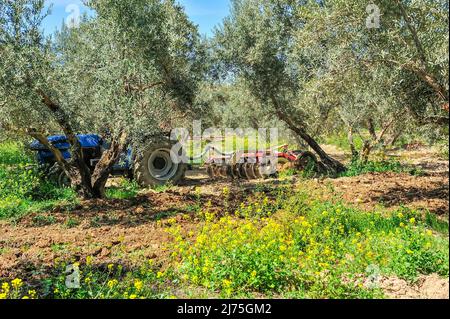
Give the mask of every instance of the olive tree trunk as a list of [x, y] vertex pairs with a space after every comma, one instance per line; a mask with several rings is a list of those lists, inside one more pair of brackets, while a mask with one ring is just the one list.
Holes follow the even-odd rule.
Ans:
[[64, 159], [62, 153], [49, 142], [46, 136], [35, 131], [30, 131], [29, 135], [37, 139], [52, 152], [58, 164], [71, 181], [71, 185], [82, 199], [96, 199], [105, 197], [105, 186], [113, 166], [118, 160], [121, 154], [127, 147], [127, 134], [122, 131], [112, 139], [110, 149], [103, 153], [93, 172], [91, 170], [84, 158], [82, 147], [75, 132], [72, 128], [69, 118], [62, 108], [41, 90], [37, 90], [37, 94], [42, 98], [42, 103], [47, 106], [52, 115], [63, 131], [70, 145], [71, 159], [69, 160]]
[[308, 134], [302, 123], [295, 123], [298, 121], [294, 121], [291, 116], [287, 114], [282, 108], [277, 100], [273, 94], [271, 98], [275, 111], [279, 119], [287, 124], [287, 126], [310, 146], [312, 150], [317, 153], [321, 160], [328, 170], [330, 170], [334, 173], [340, 173], [345, 171], [346, 167], [341, 163], [327, 154], [312, 136]]

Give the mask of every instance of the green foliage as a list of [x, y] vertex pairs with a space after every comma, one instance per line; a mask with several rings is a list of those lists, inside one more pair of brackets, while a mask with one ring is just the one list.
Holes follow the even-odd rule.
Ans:
[[137, 269], [130, 271], [126, 271], [123, 266], [111, 264], [102, 267], [94, 266], [92, 262], [94, 258], [89, 256], [85, 265], [81, 266], [77, 262], [71, 265], [80, 271], [80, 288], [76, 289], [68, 289], [65, 283], [66, 278], [65, 269], [69, 263], [62, 263], [54, 269], [62, 275], [50, 280], [47, 284], [52, 289], [51, 294], [51, 298], [60, 299], [119, 299], [164, 298], [169, 296], [163, 290], [165, 282], [164, 274], [150, 261]]
[[363, 174], [375, 172], [379, 173], [384, 172], [389, 172], [389, 171], [398, 173], [403, 172], [403, 167], [400, 162], [392, 161], [391, 162], [387, 161], [375, 162], [377, 161], [369, 161], [365, 163], [361, 161], [357, 160], [353, 162], [347, 167], [347, 171], [341, 174], [341, 177], [348, 177], [355, 176]]
[[[0, 1], [0, 89], [0, 126], [10, 131], [33, 135], [64, 131], [69, 136], [78, 133], [94, 132], [108, 137], [110, 141], [131, 142], [135, 145], [144, 147], [149, 135], [161, 134], [169, 122], [172, 127], [188, 122], [194, 115], [201, 113], [201, 108], [194, 102], [198, 84], [204, 77], [203, 46], [197, 28], [188, 18], [182, 7], [173, 0], [136, 0], [124, 1], [108, 0], [86, 1], [85, 5], [94, 13], [82, 18], [79, 27], [70, 28], [65, 25], [52, 36], [45, 35], [41, 24], [47, 15], [46, 5], [43, 0]], [[100, 185], [89, 179], [81, 179], [82, 186], [75, 189], [88, 198], [96, 193], [92, 186]], [[76, 165], [78, 153], [73, 151], [72, 172], [75, 180], [77, 175], [90, 174], [83, 165]], [[138, 153], [142, 150], [137, 146], [134, 153]]]
[[[214, 39], [216, 59], [223, 76], [228, 79], [225, 93], [220, 95], [226, 98], [233, 95], [231, 83], [235, 84], [235, 91], [249, 92], [256, 99], [251, 105], [252, 111], [247, 120], [251, 120], [254, 115], [261, 120], [263, 114], [273, 117], [277, 116], [292, 129], [301, 126], [314, 137], [338, 134], [340, 139], [333, 143], [347, 147], [341, 136], [352, 130], [358, 151], [362, 145], [359, 134], [370, 129], [376, 133], [363, 138], [372, 144], [388, 143], [404, 133], [414, 132], [423, 127], [422, 135], [440, 135], [442, 140], [448, 137], [448, 113], [442, 109], [448, 98], [448, 1], [398, 1], [394, 3], [383, 1], [374, 2], [380, 13], [380, 28], [369, 28], [365, 23], [371, 19], [367, 1], [359, 0], [335, 0], [323, 2], [311, 1], [243, 0], [233, 2], [230, 14], [217, 31]], [[248, 92], [242, 100], [247, 101]]]
[[[55, 265], [54, 274], [40, 281], [38, 292], [27, 289], [19, 279], [8, 284], [8, 290], [0, 290], [0, 298], [41, 297], [51, 298], [102, 299], [168, 298], [191, 291], [205, 290], [206, 295], [218, 294], [222, 297], [246, 297], [259, 295], [293, 298], [382, 298], [383, 294], [376, 282], [383, 277], [395, 275], [412, 283], [422, 274], [436, 274], [449, 277], [449, 254], [448, 229], [431, 217], [420, 212], [404, 208], [391, 212], [366, 212], [337, 203], [312, 200], [307, 192], [279, 188], [272, 190], [270, 198], [265, 195], [270, 189], [265, 189], [250, 202], [244, 203], [233, 214], [220, 217], [208, 211], [201, 212], [205, 218], [200, 228], [185, 232], [175, 218], [169, 219], [167, 231], [174, 237], [168, 248], [173, 260], [162, 269], [152, 260], [137, 267], [125, 269], [122, 265], [98, 265], [94, 257], [88, 256], [82, 265], [69, 261]], [[80, 289], [70, 289], [65, 285], [68, 265], [80, 270]], [[47, 224], [54, 221], [41, 217], [36, 222]], [[66, 248], [56, 244], [52, 249], [58, 251]], [[224, 197], [229, 193], [224, 188]], [[197, 292], [191, 292], [195, 297]]]
[[70, 189], [66, 188], [60, 188], [45, 179], [41, 172], [29, 156], [24, 151], [23, 147], [14, 143], [2, 143], [0, 147], [0, 219], [7, 218], [17, 218], [30, 211], [50, 208], [58, 202], [72, 202], [75, 198], [74, 192]]
[[423, 172], [415, 168], [410, 168], [406, 167], [398, 161], [368, 161], [366, 162], [358, 160], [354, 160], [347, 167], [347, 171], [340, 174], [340, 177], [349, 177], [356, 176], [369, 173], [380, 173], [387, 172], [404, 173], [408, 173], [412, 175], [419, 175]]
[[64, 226], [69, 229], [72, 228], [76, 227], [81, 223], [76, 219], [72, 218], [68, 218], [65, 223]]
[[245, 205], [234, 215], [242, 217], [227, 216], [220, 219], [208, 218], [199, 233], [184, 237], [179, 227], [175, 226], [170, 230], [175, 239], [172, 254], [179, 264], [178, 273], [185, 282], [220, 291], [226, 297], [237, 296], [246, 292], [277, 293], [314, 298], [360, 298], [381, 297], [380, 290], [368, 288], [365, 281], [374, 267], [379, 271], [378, 275], [393, 274], [412, 281], [420, 274], [437, 273], [448, 277], [448, 240], [433, 235], [417, 212], [402, 210], [387, 215], [363, 212], [340, 205], [307, 200], [307, 196], [295, 192], [282, 199], [276, 199], [276, 206], [268, 200], [258, 203]]
[[32, 163], [33, 160], [31, 159], [30, 154], [26, 152], [24, 146], [18, 143], [8, 142], [0, 143], [0, 165], [4, 166], [5, 165], [24, 165]]
[[438, 149], [440, 156], [444, 159], [449, 160], [449, 141], [450, 140], [446, 139], [445, 140], [439, 143], [438, 144]]
[[51, 225], [55, 223], [56, 223], [56, 221], [55, 217], [51, 216], [39, 215], [37, 215], [33, 217], [32, 221], [34, 226], [40, 227], [43, 226]]
[[169, 183], [162, 185], [156, 185], [152, 187], [153, 190], [158, 193], [163, 193], [173, 188], [173, 184]]
[[135, 181], [131, 181], [127, 179], [121, 179], [120, 183], [119, 185], [115, 187], [111, 187], [107, 188], [106, 193], [107, 197], [113, 199], [129, 199], [134, 198], [137, 194], [139, 190], [139, 186]]
[[[351, 149], [349, 144], [347, 135], [343, 133], [345, 133], [346, 132], [342, 132], [339, 134], [332, 134], [328, 135], [323, 138], [322, 139], [324, 144], [333, 145], [345, 151], [350, 152]], [[359, 136], [355, 136], [354, 139], [355, 148], [358, 150], [362, 149], [364, 143], [363, 139]]]
[[[61, 262], [54, 266], [55, 273], [59, 274], [54, 277], [43, 279], [39, 286], [40, 290], [37, 292], [35, 287], [30, 287], [20, 279], [15, 279], [9, 282], [1, 282], [0, 291], [0, 299], [33, 299], [40, 298], [63, 299], [141, 299], [170, 298], [169, 294], [170, 290], [166, 289], [167, 279], [167, 274], [160, 271], [151, 260], [146, 264], [136, 269], [132, 269], [126, 270], [122, 265], [112, 264], [101, 266], [93, 264], [95, 257], [88, 256], [85, 263], [81, 265], [77, 262]], [[68, 288], [66, 284], [67, 266], [79, 275], [79, 288]]]

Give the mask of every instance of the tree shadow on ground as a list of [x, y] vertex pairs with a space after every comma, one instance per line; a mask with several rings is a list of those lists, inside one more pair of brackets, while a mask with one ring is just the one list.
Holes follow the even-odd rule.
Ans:
[[[371, 197], [371, 201], [376, 201], [382, 203], [384, 206], [389, 207], [404, 205], [422, 201], [427, 202], [427, 209], [431, 212], [441, 215], [448, 215], [449, 185], [444, 183], [433, 184], [432, 188], [406, 186], [399, 185], [389, 188], [378, 194]], [[442, 205], [443, 200], [447, 202], [446, 207]]]

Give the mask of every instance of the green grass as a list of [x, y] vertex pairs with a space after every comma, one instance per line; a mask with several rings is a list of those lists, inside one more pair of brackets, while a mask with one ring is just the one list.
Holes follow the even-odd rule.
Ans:
[[4, 143], [0, 145], [0, 219], [20, 218], [29, 212], [49, 210], [56, 205], [61, 205], [73, 203], [76, 199], [75, 193], [71, 189], [58, 187], [43, 178], [42, 174], [38, 169], [36, 164], [30, 154], [26, 153], [23, 145], [15, 143]]
[[448, 139], [437, 144], [438, 153], [442, 159], [449, 160], [449, 143]]
[[[351, 150], [347, 135], [344, 133], [339, 133], [341, 134], [336, 134], [328, 136], [324, 138], [322, 138], [321, 142], [328, 145], [333, 145], [345, 151], [350, 152]], [[362, 149], [364, 143], [363, 139], [360, 136], [356, 135], [354, 137], [354, 143], [357, 150]]]
[[339, 175], [339, 177], [351, 177], [369, 173], [381, 173], [385, 172], [406, 173], [413, 175], [420, 175], [424, 173], [420, 169], [408, 167], [397, 161], [388, 160], [380, 161], [371, 161], [363, 162], [358, 160], [354, 160], [347, 166], [347, 170]]
[[[69, 208], [78, 202], [76, 194], [71, 188], [62, 188], [45, 179], [31, 155], [26, 152], [23, 145], [15, 143], [8, 143], [0, 144], [0, 219], [19, 219], [27, 214], [31, 212], [39, 212], [48, 211], [56, 206], [67, 207]], [[123, 179], [117, 187], [111, 187], [106, 190], [107, 197], [111, 199], [129, 199], [133, 198], [138, 194], [139, 188], [135, 182]]]
[[135, 181], [131, 181], [127, 179], [121, 179], [120, 184], [117, 186], [108, 188], [106, 191], [107, 198], [114, 199], [130, 199], [136, 197], [139, 191], [139, 186]]
[[[420, 276], [435, 273], [445, 277], [449, 276], [449, 254], [448, 223], [429, 213], [403, 208], [393, 212], [376, 211], [368, 212], [359, 210], [338, 202], [326, 202], [312, 199], [307, 190], [294, 190], [288, 186], [268, 187], [263, 185], [234, 211], [228, 211], [229, 203], [225, 203], [223, 212], [215, 213], [200, 205], [201, 192], [197, 191], [198, 203], [189, 207], [199, 225], [188, 233], [173, 217], [167, 229], [173, 239], [166, 248], [172, 256], [164, 268], [152, 261], [131, 269], [126, 269], [119, 265], [94, 265], [95, 257], [90, 257], [80, 265], [80, 289], [70, 289], [65, 286], [65, 267], [75, 261], [66, 260], [37, 282], [8, 281], [9, 291], [0, 288], [0, 298], [38, 297], [43, 298], [156, 298], [215, 296], [230, 298], [243, 298], [258, 296], [296, 298], [383, 298], [383, 292], [379, 287], [367, 285], [368, 277], [396, 276], [412, 283]], [[31, 211], [46, 211], [57, 205], [75, 203], [76, 199], [73, 190], [58, 188], [42, 179], [37, 170], [25, 168], [33, 162], [20, 152], [20, 147], [8, 145], [0, 147], [8, 156], [0, 167], [0, 218], [17, 218]], [[406, 168], [395, 162], [369, 162], [366, 166], [356, 163], [349, 167], [347, 175], [387, 171], [404, 172]], [[121, 184], [107, 191], [109, 198], [126, 199], [136, 196], [139, 187], [134, 183], [124, 180]], [[56, 224], [57, 220], [51, 216], [36, 215], [31, 221], [35, 227]], [[68, 229], [79, 226], [80, 221], [69, 217], [62, 225]], [[106, 222], [95, 216], [91, 221], [91, 226], [98, 227]], [[156, 220], [175, 216], [174, 212], [155, 216]], [[51, 250], [59, 252], [67, 248], [55, 244]], [[223, 190], [224, 202], [229, 200], [229, 188]]]
[[17, 143], [9, 142], [0, 143], [0, 165], [11, 165], [28, 164], [32, 162], [32, 155], [26, 151], [24, 145]]
[[[265, 192], [258, 193], [251, 201], [243, 203], [236, 211], [219, 218], [210, 211], [201, 212], [203, 223], [188, 232], [173, 217], [166, 229], [174, 238], [166, 248], [171, 254], [171, 262], [163, 267], [153, 260], [132, 268], [125, 269], [122, 265], [95, 265], [95, 257], [88, 257], [80, 266], [80, 289], [70, 289], [65, 286], [65, 267], [75, 262], [70, 260], [55, 266], [54, 270], [37, 284], [38, 290], [34, 294], [42, 298], [78, 298], [83, 299], [102, 298], [165, 298], [189, 296], [196, 297], [220, 296], [226, 298], [244, 298], [258, 296], [294, 298], [384, 298], [383, 291], [375, 284], [369, 284], [369, 278], [379, 279], [384, 276], [396, 276], [412, 283], [420, 276], [435, 273], [445, 277], [449, 276], [449, 254], [448, 225], [427, 214], [409, 209], [402, 208], [394, 212], [367, 212], [346, 206], [342, 203], [326, 202], [310, 199], [307, 192], [285, 189], [272, 189], [270, 200]], [[8, 298], [31, 295], [26, 283], [4, 296]], [[59, 251], [65, 247], [55, 246], [52, 250]]]
[[309, 202], [303, 194], [295, 193], [274, 203], [257, 202], [243, 206], [235, 214], [219, 219], [210, 218], [198, 234], [184, 238], [179, 227], [172, 230], [176, 243], [173, 248], [179, 275], [189, 283], [220, 291], [224, 297], [235, 297], [248, 292], [287, 294], [301, 298], [354, 298], [381, 297], [381, 291], [367, 288], [361, 280], [361, 274], [367, 274], [368, 269], [379, 269], [380, 275], [395, 275], [413, 282], [420, 274], [437, 273], [448, 278], [448, 239], [441, 235], [435, 237], [430, 230], [430, 221], [418, 212], [403, 210], [388, 214], [362, 212], [342, 205], [315, 201]]

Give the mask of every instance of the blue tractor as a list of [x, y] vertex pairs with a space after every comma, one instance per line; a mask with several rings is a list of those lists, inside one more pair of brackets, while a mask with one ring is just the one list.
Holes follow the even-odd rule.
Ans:
[[[173, 162], [171, 156], [171, 151], [173, 144], [168, 138], [160, 136], [161, 137], [153, 137], [146, 147], [136, 153], [130, 146], [122, 155], [113, 167], [112, 172], [112, 176], [123, 176], [137, 181], [141, 186], [146, 187], [162, 185], [169, 183], [176, 184], [183, 180], [187, 169], [187, 164]], [[70, 181], [58, 164], [52, 152], [45, 146], [36, 140], [31, 143], [30, 149], [37, 152], [37, 161], [47, 177], [62, 186], [68, 185]], [[89, 168], [93, 171], [95, 167], [102, 155], [109, 147], [108, 142], [100, 136], [95, 134], [77, 136], [82, 148], [83, 156]], [[71, 158], [70, 145], [66, 136], [60, 135], [56, 135], [48, 137], [48, 141], [55, 147], [60, 150], [66, 160]]]

